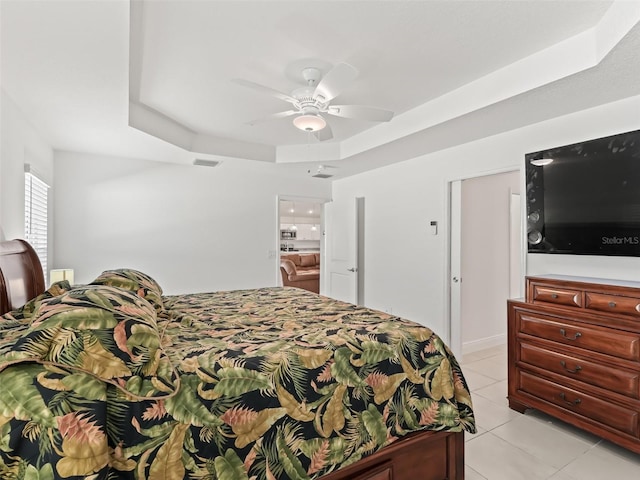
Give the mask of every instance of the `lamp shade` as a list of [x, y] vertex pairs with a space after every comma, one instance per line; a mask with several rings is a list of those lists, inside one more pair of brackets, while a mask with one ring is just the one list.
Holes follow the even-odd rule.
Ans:
[[305, 114], [297, 117], [293, 119], [293, 123], [298, 129], [309, 132], [313, 132], [321, 130], [326, 127], [326, 121], [321, 116], [314, 114]]
[[72, 286], [74, 283], [74, 269], [51, 269], [50, 272], [50, 285], [63, 280], [67, 280]]

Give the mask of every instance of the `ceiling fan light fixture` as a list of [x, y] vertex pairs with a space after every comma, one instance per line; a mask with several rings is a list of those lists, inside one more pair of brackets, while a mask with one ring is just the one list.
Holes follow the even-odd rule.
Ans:
[[321, 130], [326, 127], [326, 121], [320, 115], [314, 114], [305, 114], [297, 117], [293, 119], [293, 123], [295, 127], [303, 131], [310, 132], [315, 132]]

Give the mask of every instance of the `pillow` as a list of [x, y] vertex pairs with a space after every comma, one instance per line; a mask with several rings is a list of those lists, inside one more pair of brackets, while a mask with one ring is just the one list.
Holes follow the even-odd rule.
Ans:
[[309, 255], [301, 255], [300, 258], [300, 266], [304, 267], [315, 266], [316, 262], [315, 261], [315, 255], [311, 254]]
[[32, 317], [33, 313], [39, 306], [43, 300], [58, 296], [72, 289], [68, 280], [61, 280], [51, 285], [46, 291], [27, 302], [25, 305], [0, 317], [1, 320], [15, 320], [17, 321], [26, 320]]
[[168, 358], [161, 348], [161, 340], [156, 321], [156, 311], [150, 303], [133, 292], [115, 287], [103, 285], [87, 285], [68, 291], [61, 295], [43, 300], [34, 311], [30, 324], [25, 328], [10, 330], [0, 340], [0, 370], [17, 363], [32, 362], [64, 368], [71, 375], [87, 375], [112, 384], [134, 396], [163, 396], [174, 391], [175, 378]]
[[159, 285], [153, 278], [142, 272], [131, 269], [116, 269], [105, 271], [92, 282], [91, 285], [106, 285], [125, 289], [133, 292], [153, 305], [155, 309], [158, 313], [162, 312], [164, 308], [162, 297], [162, 289]]

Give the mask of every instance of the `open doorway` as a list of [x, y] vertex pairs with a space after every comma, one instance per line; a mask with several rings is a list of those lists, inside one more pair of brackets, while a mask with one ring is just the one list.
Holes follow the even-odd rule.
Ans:
[[519, 171], [507, 171], [469, 178], [450, 182], [450, 264], [448, 281], [450, 304], [450, 342], [455, 354], [465, 354], [506, 343], [506, 326], [505, 307], [507, 298], [518, 296], [518, 287], [522, 282], [523, 271], [522, 208], [520, 203], [521, 177]]
[[278, 200], [278, 239], [279, 243], [278, 268], [278, 285], [293, 286], [318, 293], [320, 289], [320, 279], [323, 248], [323, 200], [319, 199], [281, 196]]

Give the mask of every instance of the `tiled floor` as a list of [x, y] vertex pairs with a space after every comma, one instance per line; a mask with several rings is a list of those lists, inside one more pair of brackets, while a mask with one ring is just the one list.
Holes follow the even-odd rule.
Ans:
[[464, 373], [471, 390], [478, 429], [478, 434], [466, 436], [466, 480], [565, 480], [640, 479], [640, 456], [536, 411], [530, 409], [523, 415], [509, 409], [506, 398], [507, 390], [507, 360], [506, 345], [464, 355], [461, 362]]

